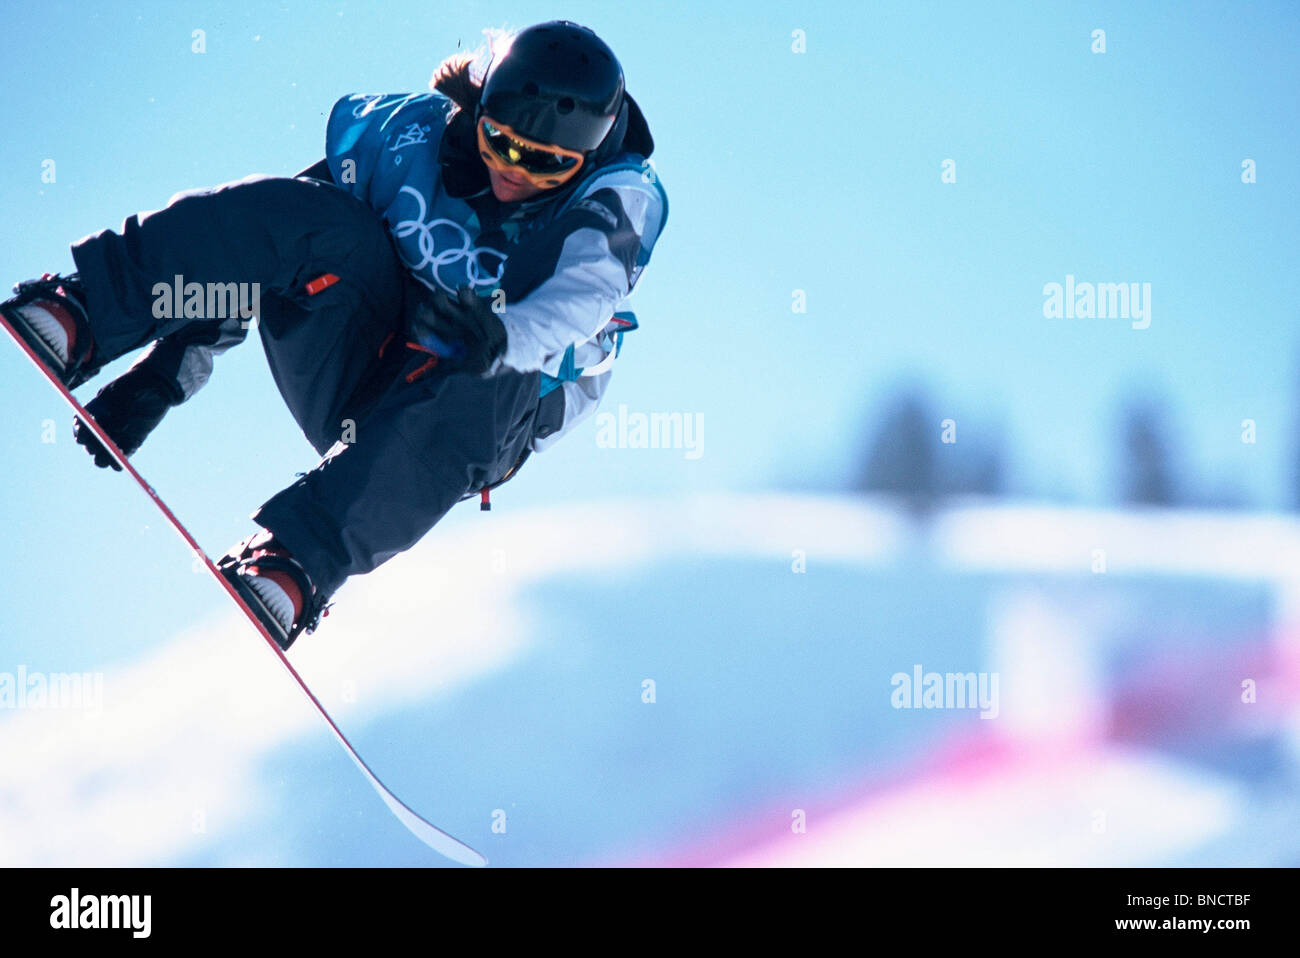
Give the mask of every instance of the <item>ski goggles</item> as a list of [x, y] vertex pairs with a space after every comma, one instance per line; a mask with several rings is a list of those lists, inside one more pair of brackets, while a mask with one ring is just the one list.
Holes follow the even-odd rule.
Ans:
[[583, 164], [585, 154], [553, 145], [541, 144], [521, 136], [506, 125], [483, 116], [478, 120], [477, 135], [480, 152], [486, 164], [494, 170], [520, 177], [534, 187], [546, 189], [561, 185], [573, 177]]

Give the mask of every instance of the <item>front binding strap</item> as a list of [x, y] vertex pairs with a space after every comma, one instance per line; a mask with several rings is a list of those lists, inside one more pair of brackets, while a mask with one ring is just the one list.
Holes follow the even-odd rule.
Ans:
[[[322, 617], [327, 616], [331, 604], [328, 596], [317, 595], [309, 577], [301, 565], [294, 558], [267, 554], [253, 560], [251, 549], [245, 546], [239, 555], [225, 555], [216, 564], [218, 569], [276, 642], [281, 650], [287, 651], [301, 633], [314, 633]], [[247, 571], [250, 566], [283, 571], [293, 577], [304, 599], [304, 607], [298, 618], [287, 632], [246, 580], [252, 575]]]

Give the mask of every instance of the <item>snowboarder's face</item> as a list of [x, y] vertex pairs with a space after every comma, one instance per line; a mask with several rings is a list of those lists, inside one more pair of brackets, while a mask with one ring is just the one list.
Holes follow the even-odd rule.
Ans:
[[556, 145], [543, 143], [523, 137], [505, 124], [483, 115], [477, 122], [477, 137], [480, 155], [488, 170], [494, 194], [500, 202], [516, 202], [527, 199], [568, 182], [585, 166], [585, 154]]
[[488, 173], [493, 193], [499, 202], [517, 202], [529, 199], [545, 191], [541, 188], [533, 186], [521, 178], [512, 177], [510, 173], [500, 172], [489, 167]]

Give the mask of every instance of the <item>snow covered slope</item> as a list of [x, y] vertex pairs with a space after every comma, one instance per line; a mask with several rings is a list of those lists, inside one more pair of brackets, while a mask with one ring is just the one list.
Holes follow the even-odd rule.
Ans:
[[[971, 504], [918, 529], [885, 504], [860, 499], [771, 494], [632, 500], [458, 517], [370, 576], [347, 585], [322, 629], [294, 647], [295, 663], [382, 778], [410, 805], [503, 864], [664, 863], [1154, 864], [1191, 858], [1218, 841], [1215, 864], [1247, 863], [1229, 840], [1238, 830], [1283, 828], [1282, 819], [1257, 816], [1260, 788], [1294, 776], [1294, 695], [1277, 685], [1274, 705], [1239, 721], [1231, 710], [1239, 676], [1233, 670], [1219, 735], [1152, 736], [1153, 723], [1132, 722], [1134, 676], [1149, 682], [1170, 648], [1235, 669], [1287, 649], [1290, 586], [1271, 563], [1298, 541], [1294, 523], [1204, 516], [1075, 512]], [[0, 710], [0, 864], [439, 864], [388, 815], [232, 613], [187, 627], [124, 663], [105, 650], [102, 703], [94, 707]], [[895, 709], [890, 678], [914, 668], [1001, 676], [997, 718], [968, 709]], [[1275, 743], [1244, 768], [1225, 761], [1241, 744], [1222, 730]], [[6, 651], [39, 667], [39, 636]], [[1109, 572], [1091, 571], [1096, 543], [1109, 547]], [[793, 810], [807, 812], [807, 833], [790, 831]], [[1203, 701], [1161, 707], [1202, 711]]]

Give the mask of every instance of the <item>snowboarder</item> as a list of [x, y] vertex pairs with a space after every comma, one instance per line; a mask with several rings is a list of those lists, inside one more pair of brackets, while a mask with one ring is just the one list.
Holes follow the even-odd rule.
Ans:
[[[256, 176], [212, 189], [177, 194], [165, 209], [129, 216], [119, 233], [105, 229], [71, 246], [76, 272], [20, 283], [0, 309], [54, 374], [70, 388], [90, 380], [106, 363], [142, 346], [149, 347], [125, 373], [102, 388], [85, 407], [126, 455], [133, 455], [170, 409], [192, 397], [209, 379], [215, 356], [244, 339], [253, 313], [274, 379], [294, 418], [322, 460], [251, 515], [260, 528], [222, 557], [219, 567], [285, 650], [302, 631], [313, 631], [337, 587], [413, 546], [460, 500], [512, 478], [529, 454], [547, 448], [597, 407], [633, 315], [623, 309], [665, 224], [668, 200], [649, 162], [654, 140], [613, 53], [589, 28], [554, 20], [498, 40], [482, 76], [473, 53], [453, 54], [438, 67], [427, 94], [347, 96], [334, 105], [326, 129], [326, 158], [295, 177]], [[100, 466], [118, 466], [90, 429], [76, 422], [75, 434]]]

